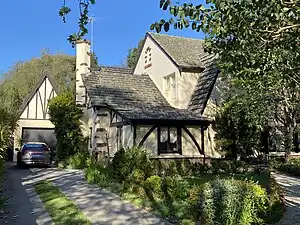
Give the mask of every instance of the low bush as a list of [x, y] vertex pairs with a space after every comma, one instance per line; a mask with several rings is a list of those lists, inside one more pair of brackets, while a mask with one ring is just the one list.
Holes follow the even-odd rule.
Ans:
[[284, 193], [282, 189], [278, 183], [277, 184], [274, 178], [271, 178], [270, 177], [268, 186], [269, 185], [268, 189], [269, 195], [269, 202], [267, 212], [265, 216], [264, 221], [268, 224], [272, 224], [278, 222], [283, 215], [285, 211], [285, 206]]
[[89, 153], [86, 151], [82, 151], [78, 153], [77, 153], [69, 158], [68, 161], [69, 166], [74, 169], [84, 169], [86, 167], [86, 163], [89, 156]]
[[135, 148], [127, 149], [123, 149], [118, 151], [115, 155], [111, 163], [114, 178], [116, 178], [119, 182], [123, 182], [130, 177], [131, 177], [131, 175], [135, 170], [139, 170], [143, 172], [144, 176], [145, 180], [146, 179], [152, 175], [154, 175], [154, 168], [149, 158], [149, 156], [146, 150], [140, 148], [134, 147]]
[[261, 186], [250, 181], [240, 181], [232, 179], [215, 179], [215, 180], [205, 183], [197, 201], [193, 198], [195, 212], [194, 213], [197, 217], [196, 219], [200, 220], [202, 224], [213, 225], [217, 224], [232, 225], [240, 224], [241, 225], [246, 225], [254, 223], [257, 224], [261, 224], [262, 220], [260, 216], [265, 212], [267, 204], [267, 193]]
[[143, 182], [143, 186], [148, 193], [151, 193], [157, 195], [161, 195], [162, 191], [161, 190], [162, 183], [162, 179], [161, 177], [157, 175], [154, 175], [149, 177]]
[[[108, 168], [102, 166], [102, 165], [95, 163], [91, 160], [88, 160], [89, 166], [85, 169], [85, 176], [88, 182], [91, 183], [96, 184], [103, 188], [105, 188], [109, 187], [112, 181], [110, 172]], [[90, 161], [90, 164], [89, 162]]]
[[279, 164], [279, 166], [277, 166], [277, 169], [282, 172], [288, 173], [295, 176], [300, 176], [300, 159], [290, 159], [288, 162]]

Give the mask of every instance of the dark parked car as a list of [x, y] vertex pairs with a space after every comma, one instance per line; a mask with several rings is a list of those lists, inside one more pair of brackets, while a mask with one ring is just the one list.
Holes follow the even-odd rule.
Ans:
[[18, 151], [17, 156], [17, 166], [20, 168], [26, 165], [44, 165], [48, 166], [51, 165], [52, 159], [51, 152], [49, 148], [45, 143], [35, 142], [29, 142], [24, 144], [20, 150], [16, 149]]

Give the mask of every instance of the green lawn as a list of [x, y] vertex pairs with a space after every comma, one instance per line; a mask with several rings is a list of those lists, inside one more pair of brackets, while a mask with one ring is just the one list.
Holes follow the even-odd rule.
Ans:
[[43, 202], [54, 223], [54, 224], [65, 225], [90, 225], [92, 224], [71, 200], [70, 200], [56, 187], [52, 183], [48, 181], [42, 181], [34, 185], [35, 189], [39, 196]]

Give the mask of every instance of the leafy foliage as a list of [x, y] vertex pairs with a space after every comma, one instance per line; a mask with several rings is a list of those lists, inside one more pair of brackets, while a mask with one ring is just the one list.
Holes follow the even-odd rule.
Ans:
[[[17, 113], [23, 101], [30, 92], [36, 87], [37, 83], [41, 77], [42, 71], [48, 71], [51, 75], [56, 87], [61, 91], [70, 90], [74, 90], [75, 84], [75, 57], [62, 54], [51, 55], [45, 51], [40, 58], [35, 58], [25, 62], [20, 62], [12, 66], [12, 68], [7, 72], [3, 74], [2, 82], [0, 86], [0, 104], [5, 107], [9, 111]], [[20, 115], [16, 115], [17, 117]]]
[[136, 64], [137, 63], [140, 51], [142, 50], [144, 39], [143, 39], [139, 41], [138, 46], [132, 49], [129, 49], [129, 52], [127, 58], [126, 63], [129, 68], [134, 68], [134, 67]]
[[126, 180], [134, 171], [139, 170], [143, 172], [145, 177], [145, 179], [154, 174], [154, 169], [151, 162], [150, 161], [147, 151], [143, 149], [136, 147], [132, 147], [134, 148], [126, 149], [122, 149], [115, 153], [114, 157], [111, 164], [112, 169], [114, 177], [119, 181], [122, 182]]
[[50, 100], [49, 109], [50, 120], [55, 126], [55, 132], [57, 140], [57, 156], [59, 160], [64, 160], [73, 155], [80, 152], [83, 149], [87, 150], [87, 146], [84, 147], [85, 143], [80, 126], [81, 126], [80, 118], [82, 117], [82, 111], [76, 104], [74, 96], [71, 92], [65, 92]]
[[251, 182], [233, 180], [221, 179], [217, 179], [205, 184], [199, 199], [199, 209], [201, 221], [204, 224], [241, 224], [245, 225], [255, 223], [261, 223], [260, 214], [266, 210], [267, 200], [267, 192], [260, 186]]
[[[172, 24], [176, 30], [190, 27], [197, 32], [202, 31], [206, 34], [205, 48], [209, 53], [217, 55], [216, 62], [223, 75], [229, 80], [231, 85], [230, 89], [232, 94], [228, 101], [240, 96], [241, 101], [233, 101], [239, 105], [238, 110], [232, 114], [238, 114], [245, 122], [249, 123], [248, 127], [263, 130], [265, 126], [284, 127], [285, 148], [289, 153], [292, 148], [292, 139], [295, 128], [299, 105], [299, 56], [299, 11], [300, 5], [299, 1], [258, 1], [254, 0], [244, 1], [209, 0], [207, 6], [202, 5], [184, 4], [177, 3], [172, 5], [170, 0], [160, 0], [160, 7], [164, 10], [168, 9], [171, 16], [169, 20], [162, 20], [153, 24], [150, 28], [160, 32], [162, 28], [167, 32]], [[244, 130], [251, 133], [251, 129]]]
[[294, 158], [296, 159], [290, 159], [288, 162], [279, 164], [278, 166], [277, 164], [277, 169], [280, 171], [296, 176], [300, 176], [300, 159]]
[[[74, 46], [76, 41], [82, 39], [88, 32], [88, 31], [87, 27], [90, 20], [89, 15], [89, 9], [91, 5], [95, 4], [96, 1], [94, 0], [78, 0], [79, 8], [80, 13], [78, 23], [79, 30], [78, 32], [73, 34], [68, 37], [68, 41]], [[66, 21], [66, 16], [71, 12], [71, 8], [67, 6], [67, 5], [65, 0], [61, 0], [63, 1], [63, 3], [59, 11], [59, 16], [62, 17], [64, 24]]]

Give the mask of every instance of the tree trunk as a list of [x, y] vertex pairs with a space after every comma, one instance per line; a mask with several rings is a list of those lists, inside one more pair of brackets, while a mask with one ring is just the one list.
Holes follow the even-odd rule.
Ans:
[[293, 123], [289, 123], [289, 125], [288, 123], [286, 127], [285, 144], [285, 149], [288, 156], [289, 156], [292, 150], [293, 144], [292, 144], [293, 142], [293, 138], [295, 125]]

